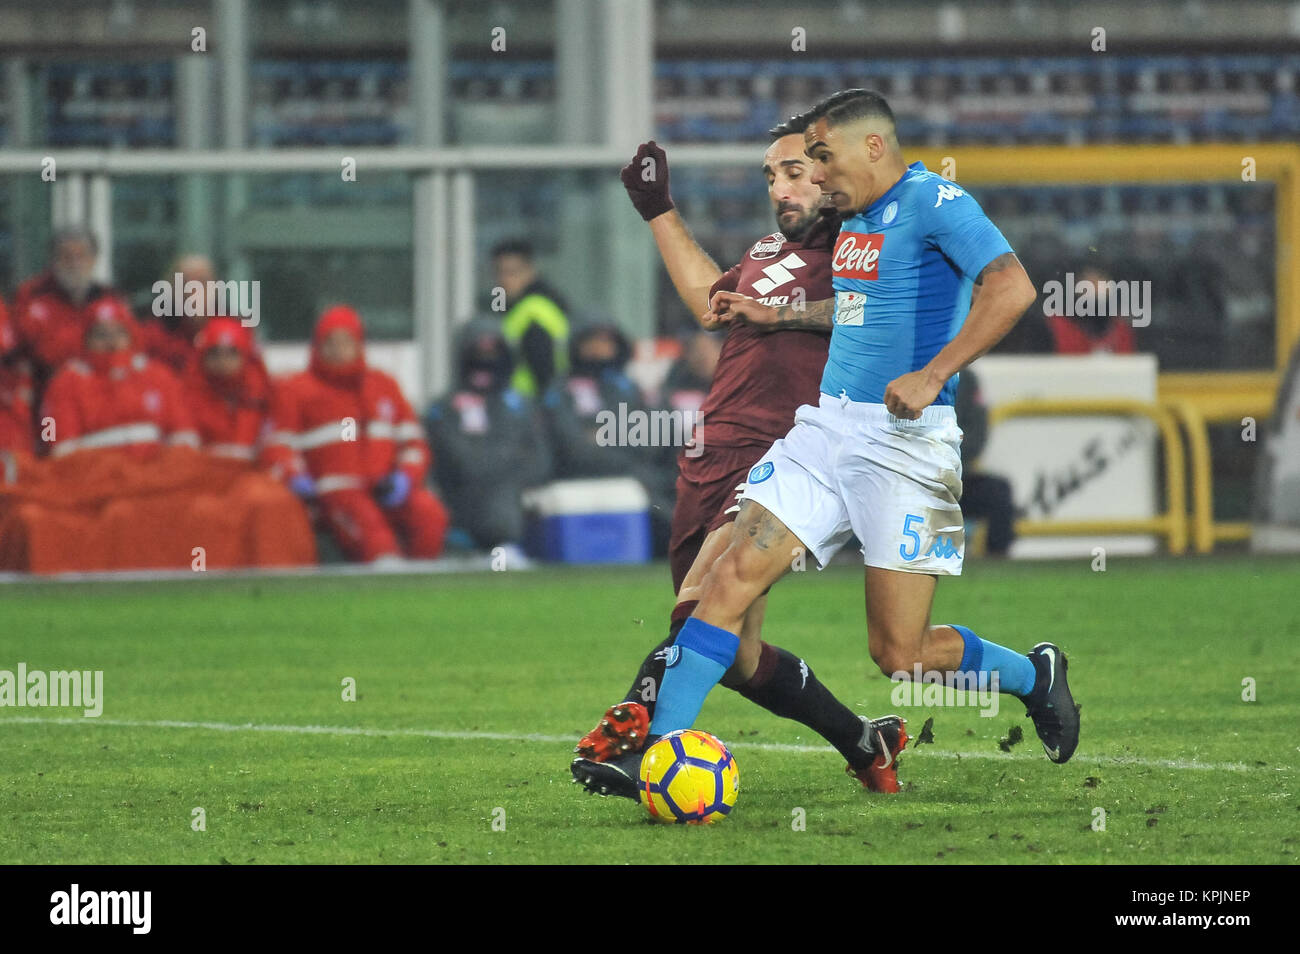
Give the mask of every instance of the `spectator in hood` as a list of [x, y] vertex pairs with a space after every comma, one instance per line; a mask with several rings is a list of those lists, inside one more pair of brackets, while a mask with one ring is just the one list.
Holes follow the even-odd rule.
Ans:
[[431, 559], [441, 554], [448, 518], [441, 501], [424, 485], [430, 459], [424, 433], [394, 377], [366, 364], [363, 323], [355, 308], [336, 304], [321, 314], [313, 333], [309, 369], [276, 384], [272, 404], [272, 429], [265, 455], [274, 476], [284, 481], [303, 500], [314, 501], [335, 540], [350, 560], [364, 562], [403, 557]]
[[183, 379], [187, 403], [198, 432], [201, 449], [213, 455], [254, 462], [258, 459], [269, 423], [270, 379], [250, 331], [235, 318], [215, 317], [205, 323], [195, 337], [194, 347]]
[[575, 333], [570, 346], [571, 373], [551, 387], [544, 400], [556, 456], [556, 476], [572, 478], [630, 476], [640, 481], [649, 495], [656, 555], [666, 553], [668, 532], [675, 496], [677, 446], [664, 446], [657, 428], [647, 427], [610, 434], [609, 422], [632, 421], [651, 412], [635, 383], [624, 372], [631, 355], [631, 346], [623, 332], [612, 324], [594, 324]]
[[435, 479], [451, 512], [453, 527], [466, 533], [475, 547], [486, 549], [521, 545], [525, 526], [521, 491], [543, 483], [551, 476], [552, 458], [537, 406], [510, 386], [515, 362], [498, 322], [483, 319], [467, 326], [459, 336], [456, 349], [457, 384], [453, 390], [431, 406], [424, 421], [436, 464]]
[[169, 369], [140, 352], [140, 330], [126, 306], [112, 298], [97, 300], [84, 333], [83, 346], [80, 355], [65, 362], [52, 379], [43, 399], [41, 417], [49, 425], [42, 428], [41, 439], [49, 442], [52, 456], [60, 457], [74, 452], [95, 453], [121, 448], [142, 459], [149, 459], [163, 444], [198, 447], [198, 439], [179, 380]]

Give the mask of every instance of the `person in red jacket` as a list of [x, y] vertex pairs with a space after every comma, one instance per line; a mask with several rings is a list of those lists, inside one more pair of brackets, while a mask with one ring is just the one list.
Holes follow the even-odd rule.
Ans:
[[183, 399], [195, 425], [201, 451], [218, 459], [243, 462], [244, 470], [222, 463], [230, 476], [222, 493], [203, 492], [194, 496], [187, 514], [200, 530], [209, 566], [268, 565], [316, 562], [315, 549], [286, 547], [275, 528], [298, 526], [311, 543], [310, 513], [283, 483], [266, 472], [265, 442], [270, 430], [271, 382], [250, 329], [232, 317], [213, 317], [205, 321], [195, 336], [182, 384]]
[[257, 460], [270, 415], [270, 384], [269, 377], [249, 330], [236, 319], [218, 316], [209, 320], [198, 333], [183, 381], [185, 402], [194, 420], [201, 449], [216, 456], [252, 461]]
[[364, 332], [360, 315], [348, 305], [337, 305], [323, 312], [315, 328], [309, 369], [288, 379], [274, 389], [273, 428], [267, 455], [274, 468], [301, 497], [317, 500], [324, 521], [349, 559], [368, 562], [384, 557], [434, 558], [440, 554], [449, 520], [444, 506], [424, 484], [431, 457], [422, 428], [393, 377], [365, 365]]
[[[172, 307], [178, 314], [158, 316], [142, 323], [142, 348], [150, 357], [167, 365], [177, 374], [185, 375], [196, 356], [196, 337], [208, 320], [216, 315], [185, 315], [182, 303], [173, 303]], [[215, 267], [207, 255], [187, 254], [179, 257], [168, 269], [162, 278], [170, 284], [180, 275], [180, 288], [187, 288], [190, 282], [198, 282], [205, 286], [216, 279]]]
[[40, 439], [50, 444], [54, 456], [95, 449], [126, 448], [146, 458], [163, 444], [197, 446], [198, 440], [182, 397], [180, 382], [166, 367], [149, 359], [138, 350], [138, 327], [125, 305], [106, 299], [96, 303], [85, 336], [81, 356], [67, 361], [51, 380], [42, 403]]
[[[1059, 355], [1084, 355], [1094, 353], [1134, 354], [1137, 349], [1131, 316], [1127, 314], [1111, 315], [1103, 313], [1095, 315], [1081, 316], [1046, 314], [1045, 320], [1051, 335], [1054, 352]], [[1093, 294], [1093, 301], [1101, 303], [1107, 301], [1103, 288], [1110, 282], [1110, 276], [1099, 267], [1090, 266], [1082, 271], [1075, 285], [1076, 293], [1087, 285]], [[1098, 310], [1104, 312], [1105, 305], [1099, 305]]]
[[29, 367], [18, 353], [18, 337], [3, 299], [0, 299], [0, 451], [34, 451], [33, 424], [31, 413], [32, 390]]
[[49, 270], [30, 279], [20, 286], [15, 303], [15, 315], [22, 347], [32, 364], [37, 392], [41, 392], [63, 362], [80, 355], [87, 331], [99, 309], [103, 307], [129, 312], [127, 301], [113, 289], [95, 282], [93, 274], [98, 255], [98, 242], [93, 233], [83, 229], [72, 229], [57, 233], [51, 241], [51, 257]]

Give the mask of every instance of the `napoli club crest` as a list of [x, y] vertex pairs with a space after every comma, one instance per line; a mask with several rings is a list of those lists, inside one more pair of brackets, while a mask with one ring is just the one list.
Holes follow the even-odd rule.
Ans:
[[770, 461], [759, 464], [750, 470], [748, 482], [754, 484], [760, 483], [771, 477], [774, 471], [774, 464]]

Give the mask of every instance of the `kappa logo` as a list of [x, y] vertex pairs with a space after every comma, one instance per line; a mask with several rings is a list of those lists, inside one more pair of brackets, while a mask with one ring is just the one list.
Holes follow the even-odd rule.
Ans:
[[832, 260], [832, 269], [835, 277], [875, 281], [878, 276], [877, 263], [883, 249], [883, 235], [879, 233], [864, 233], [841, 231], [837, 240]]
[[775, 257], [786, 242], [784, 235], [778, 232], [756, 242], [749, 252], [750, 258], [754, 260], [763, 260]]
[[932, 556], [945, 559], [959, 556], [959, 550], [954, 544], [950, 536], [946, 536], [937, 537], [931, 548], [927, 551], [926, 556]]
[[760, 483], [770, 478], [774, 471], [774, 465], [772, 461], [768, 461], [760, 464], [751, 469], [749, 476], [749, 483], [754, 484]]
[[943, 200], [952, 200], [966, 195], [965, 191], [954, 185], [945, 183], [939, 185], [937, 197], [934, 208], [938, 208]]

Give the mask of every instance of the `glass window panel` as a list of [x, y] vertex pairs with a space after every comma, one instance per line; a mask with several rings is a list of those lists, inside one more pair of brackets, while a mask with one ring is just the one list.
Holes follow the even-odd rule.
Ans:
[[114, 280], [128, 293], [142, 316], [149, 314], [152, 284], [165, 276], [178, 254], [197, 251], [213, 257], [219, 277], [259, 282], [261, 335], [271, 341], [306, 339], [319, 312], [330, 303], [349, 302], [362, 312], [372, 339], [410, 339], [413, 335], [412, 301], [411, 178], [407, 173], [369, 173], [350, 183], [333, 173], [231, 175], [125, 176], [113, 180]]

